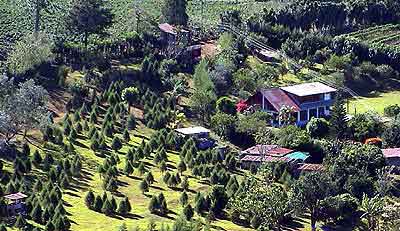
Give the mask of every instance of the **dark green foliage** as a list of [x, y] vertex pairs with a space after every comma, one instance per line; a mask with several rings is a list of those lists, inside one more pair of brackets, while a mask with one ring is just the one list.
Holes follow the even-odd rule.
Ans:
[[113, 213], [112, 205], [110, 201], [109, 200], [105, 200], [101, 209], [101, 212], [109, 216], [110, 215]]
[[131, 206], [129, 201], [127, 197], [125, 197], [123, 201], [122, 199], [119, 204], [117, 212], [122, 215], [127, 215], [131, 210]]
[[151, 172], [148, 172], [145, 177], [145, 179], [150, 185], [154, 183], [154, 178]]
[[186, 14], [187, 2], [186, 0], [166, 0], [164, 3], [162, 10], [162, 14], [164, 21], [170, 24], [175, 25], [179, 25], [186, 26], [188, 22], [189, 18], [187, 12]]
[[384, 108], [384, 114], [389, 117], [394, 117], [400, 114], [400, 106], [397, 104], [393, 105], [390, 105]]
[[189, 183], [188, 178], [186, 175], [181, 183], [181, 186], [183, 190], [188, 190], [189, 188]]
[[306, 128], [308, 133], [312, 136], [310, 137], [316, 138], [323, 137], [329, 133], [329, 124], [325, 119], [321, 118], [317, 118], [313, 117], [307, 124]]
[[134, 116], [133, 115], [129, 115], [127, 122], [127, 129], [130, 130], [134, 130], [136, 127], [136, 121]]
[[347, 130], [346, 109], [345, 109], [343, 101], [340, 94], [338, 94], [332, 109], [330, 122], [331, 126], [335, 133], [337, 137], [337, 138], [342, 139], [346, 134]]
[[131, 161], [126, 160], [125, 163], [124, 170], [123, 170], [125, 175], [129, 176], [130, 175], [132, 174], [134, 170], [130, 162]]
[[21, 215], [18, 215], [15, 223], [14, 226], [21, 229], [25, 227], [27, 223], [24, 217], [20, 214]]
[[348, 126], [351, 133], [355, 140], [362, 142], [364, 142], [367, 138], [371, 138], [378, 137], [381, 133], [383, 129], [383, 124], [380, 119], [378, 115], [370, 113], [365, 113], [361, 114], [357, 114], [348, 122]]
[[185, 217], [187, 220], [191, 220], [194, 214], [194, 211], [191, 205], [189, 204], [188, 204], [184, 207], [183, 212], [183, 213]]
[[125, 142], [129, 142], [130, 140], [130, 135], [128, 130], [126, 128], [123, 133], [123, 138]]
[[90, 190], [87, 194], [85, 198], [85, 203], [88, 208], [93, 209], [95, 204], [95, 198], [94, 193]]
[[31, 213], [30, 214], [30, 215], [32, 219], [33, 220], [38, 223], [41, 223], [42, 219], [41, 221], [42, 215], [42, 209], [40, 205], [41, 204], [37, 204], [33, 209]]
[[94, 210], [98, 212], [100, 212], [103, 206], [103, 201], [101, 197], [102, 196], [97, 195], [94, 203]]
[[121, 149], [122, 147], [122, 143], [119, 137], [117, 136], [115, 136], [112, 141], [112, 145], [111, 146], [114, 151], [117, 151]]
[[140, 162], [139, 166], [138, 167], [138, 171], [140, 175], [143, 175], [146, 171], [146, 170], [145, 166], [143, 162]]
[[382, 137], [383, 141], [383, 145], [387, 148], [391, 148], [400, 147], [400, 116], [398, 116], [395, 120], [390, 123], [383, 133]]
[[55, 229], [55, 227], [52, 221], [49, 220], [46, 225], [45, 230], [48, 231], [54, 231]]
[[38, 150], [35, 150], [35, 151], [32, 158], [32, 162], [35, 166], [39, 166], [41, 164], [42, 160], [42, 158]]
[[7, 231], [6, 226], [4, 224], [0, 224], [0, 231]]
[[181, 160], [178, 165], [178, 171], [181, 173], [187, 170], [187, 168], [185, 162]]
[[111, 201], [110, 199], [111, 207], [111, 208], [114, 213], [117, 209], [117, 203], [114, 197], [112, 195]]
[[156, 214], [156, 212], [159, 207], [159, 203], [157, 197], [153, 195], [150, 201], [148, 208], [150, 212], [154, 214], [155, 212]]
[[212, 207], [211, 208], [214, 212], [216, 214], [221, 214], [222, 210], [224, 209], [228, 202], [228, 196], [226, 193], [224, 186], [220, 185], [217, 185], [212, 187], [209, 197], [210, 197]]
[[143, 180], [140, 184], [140, 190], [142, 191], [143, 195], [144, 193], [149, 191], [149, 185], [147, 181], [145, 180]]
[[180, 198], [180, 202], [182, 206], [185, 206], [188, 202], [188, 196], [186, 192], [187, 191], [183, 191]]
[[[107, 26], [111, 24], [112, 18], [112, 14], [109, 9], [106, 9], [104, 5], [105, 1], [89, 0], [79, 0], [75, 1], [69, 13], [68, 26], [70, 29], [72, 31], [83, 36], [84, 40], [85, 48], [88, 44], [88, 39], [89, 35], [93, 34], [102, 33]], [[89, 18], [92, 20], [87, 20]]]

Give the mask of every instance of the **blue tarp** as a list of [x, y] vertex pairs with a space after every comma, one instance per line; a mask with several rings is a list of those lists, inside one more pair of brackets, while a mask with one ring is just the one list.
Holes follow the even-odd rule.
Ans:
[[295, 160], [300, 160], [304, 161], [305, 160], [309, 157], [309, 153], [297, 151], [292, 153], [291, 153], [285, 156], [285, 157]]

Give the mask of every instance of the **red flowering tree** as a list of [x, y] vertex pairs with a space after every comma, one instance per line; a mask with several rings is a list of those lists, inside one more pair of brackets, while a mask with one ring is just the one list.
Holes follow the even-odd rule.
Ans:
[[241, 100], [236, 104], [236, 108], [237, 112], [241, 113], [242, 112], [248, 108], [248, 105], [245, 100]]

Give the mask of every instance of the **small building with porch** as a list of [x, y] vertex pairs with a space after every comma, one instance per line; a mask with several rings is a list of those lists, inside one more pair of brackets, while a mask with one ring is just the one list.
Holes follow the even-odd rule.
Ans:
[[5, 199], [5, 200], [7, 208], [7, 216], [11, 217], [20, 214], [25, 215], [26, 211], [26, 206], [24, 201], [28, 196], [20, 192], [17, 193], [11, 194], [9, 194], [2, 197]]
[[261, 110], [270, 113], [273, 118], [271, 122], [274, 126], [280, 126], [281, 122], [278, 117], [280, 110], [284, 107], [288, 107], [292, 109], [293, 113], [292, 115], [297, 126], [305, 126], [312, 117], [320, 118], [321, 117], [326, 117], [330, 115], [331, 108], [333, 105], [336, 93], [336, 89], [319, 82], [313, 82], [311, 83], [307, 83], [290, 86], [276, 88], [264, 89], [259, 90], [256, 94], [247, 99], [245, 102], [248, 106], [251, 106], [257, 110]]
[[209, 133], [210, 135], [210, 130], [206, 128], [199, 126], [194, 126], [196, 127], [191, 127], [181, 128], [175, 129], [175, 132], [182, 137], [187, 138], [193, 138], [195, 141], [198, 148], [202, 150], [210, 148], [215, 146], [215, 141], [210, 138]]

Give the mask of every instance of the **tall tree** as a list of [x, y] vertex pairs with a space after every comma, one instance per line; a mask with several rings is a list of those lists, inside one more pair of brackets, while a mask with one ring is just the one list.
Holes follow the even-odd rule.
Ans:
[[310, 213], [311, 217], [311, 227], [313, 231], [316, 230], [316, 221], [320, 218], [319, 210], [320, 202], [329, 196], [333, 195], [334, 191], [334, 185], [331, 179], [327, 174], [315, 173], [309, 173], [301, 176], [299, 179], [293, 186], [292, 191], [292, 202], [295, 206], [296, 209], [308, 209]]
[[343, 139], [346, 134], [347, 128], [346, 109], [345, 109], [343, 100], [341, 96], [342, 95], [338, 93], [331, 113], [331, 117], [330, 121], [331, 125], [335, 132], [338, 139]]
[[82, 36], [83, 36], [83, 41], [86, 49], [88, 44], [88, 39], [91, 34], [100, 34], [104, 32], [105, 28], [111, 24], [113, 16], [110, 10], [105, 7], [105, 0], [75, 0], [69, 14], [68, 26], [70, 30]]
[[204, 122], [207, 115], [209, 115], [212, 109], [212, 104], [216, 99], [215, 88], [213, 83], [210, 78], [208, 69], [208, 65], [207, 61], [203, 60], [196, 66], [194, 77], [194, 91], [190, 99], [192, 108], [199, 113]]
[[187, 0], [165, 0], [162, 10], [162, 15], [164, 20], [168, 23], [174, 25], [179, 25], [186, 26], [189, 18], [187, 12], [186, 14], [187, 6]]

